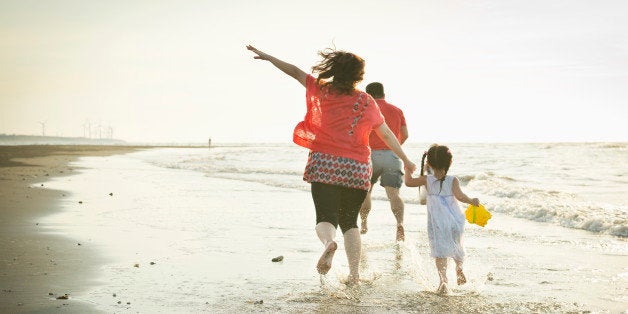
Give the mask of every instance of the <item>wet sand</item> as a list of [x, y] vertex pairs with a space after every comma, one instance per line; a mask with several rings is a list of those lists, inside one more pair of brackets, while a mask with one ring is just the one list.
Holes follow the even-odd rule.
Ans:
[[[95, 284], [94, 273], [105, 261], [99, 257], [95, 250], [63, 236], [45, 233], [38, 222], [39, 218], [59, 211], [59, 201], [66, 196], [64, 191], [45, 189], [46, 182], [50, 178], [75, 174], [80, 170], [67, 165], [81, 156], [103, 156], [126, 153], [138, 150], [141, 147], [119, 146], [72, 146], [34, 145], [32, 146], [0, 146], [0, 312], [5, 313], [27, 312], [32, 313], [70, 312], [83, 313], [94, 311], [91, 304], [72, 298], [73, 294]], [[65, 295], [69, 294], [69, 299], [56, 299]]]
[[[173, 153], [176, 161], [187, 155], [179, 150], [147, 150], [124, 155], [136, 148], [114, 150], [50, 153], [46, 156], [33, 154], [29, 159], [12, 159], [12, 166], [0, 167], [2, 207], [0, 225], [0, 312], [68, 312], [73, 313], [96, 312], [305, 312], [368, 313], [397, 312], [498, 313], [581, 312], [620, 313], [626, 310], [625, 240], [523, 220], [496, 213], [487, 227], [467, 226], [465, 232], [467, 285], [453, 288], [452, 296], [442, 297], [435, 294], [437, 277], [427, 244], [425, 206], [408, 205], [406, 213], [406, 242], [398, 245], [393, 241], [395, 223], [386, 202], [376, 200], [370, 217], [369, 232], [363, 238], [361, 273], [364, 283], [356, 290], [343, 287], [347, 269], [342, 237], [337, 235], [338, 247], [330, 273], [324, 279], [318, 276], [315, 267], [322, 249], [313, 232], [314, 212], [310, 193], [252, 182], [212, 177], [201, 172], [161, 167], [146, 161], [158, 161]], [[270, 259], [283, 255], [283, 261], [276, 263]], [[67, 292], [69, 300], [56, 300]], [[18, 162], [28, 162], [37, 166], [27, 166]]]
[[[342, 236], [337, 235], [338, 247], [329, 274], [322, 279], [315, 269], [323, 248], [313, 232], [315, 217], [310, 194], [304, 190], [270, 186], [262, 183], [213, 177], [205, 173], [178, 168], [178, 161], [210, 154], [204, 149], [190, 158], [191, 151], [173, 150], [152, 150], [106, 157], [85, 157], [71, 164], [86, 169], [75, 176], [57, 178], [48, 182], [48, 187], [73, 192], [71, 199], [61, 199], [63, 211], [41, 220], [43, 224], [89, 246], [97, 247], [106, 262], [96, 273], [99, 284], [77, 294], [75, 300], [87, 300], [102, 312], [136, 311], [154, 313], [190, 312], [237, 313], [257, 312], [412, 313], [418, 312], [441, 313], [560, 313], [573, 312], [622, 313], [626, 308], [625, 240], [511, 217], [496, 212], [485, 229], [471, 224], [465, 228], [466, 272], [468, 283], [463, 286], [451, 285], [452, 295], [445, 297], [435, 295], [438, 279], [427, 241], [425, 207], [409, 203], [406, 213], [406, 241], [400, 245], [395, 243], [395, 222], [386, 202], [376, 200], [371, 214], [369, 232], [362, 237], [361, 276], [363, 284], [355, 290], [344, 285], [348, 269]], [[285, 258], [276, 264], [271, 259], [280, 255]], [[454, 269], [450, 266], [448, 277], [455, 278]], [[85, 202], [81, 205], [73, 201], [79, 198]]]

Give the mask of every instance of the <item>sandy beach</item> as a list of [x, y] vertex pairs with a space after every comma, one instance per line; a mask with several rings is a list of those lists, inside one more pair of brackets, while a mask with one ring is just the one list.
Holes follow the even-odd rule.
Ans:
[[[432, 312], [463, 313], [473, 312], [492, 313], [623, 313], [627, 308], [628, 275], [626, 265], [626, 239], [519, 218], [497, 212], [485, 228], [467, 224], [465, 234], [467, 285], [452, 287], [452, 295], [445, 297], [434, 294], [438, 280], [427, 243], [425, 206], [409, 202], [406, 208], [406, 242], [394, 243], [395, 222], [384, 199], [374, 199], [368, 233], [362, 239], [363, 249], [360, 268], [363, 284], [355, 290], [342, 284], [348, 273], [342, 238], [338, 236], [338, 249], [329, 275], [320, 278], [314, 269], [321, 250], [313, 230], [314, 212], [307, 185], [298, 177], [305, 152], [290, 147], [235, 147], [142, 149], [130, 147], [3, 147], [1, 172], [0, 312], [25, 313], [146, 312], [150, 313], [231, 312], [410, 313]], [[279, 169], [272, 170], [267, 161], [279, 156]], [[271, 262], [277, 256], [285, 257], [280, 263]], [[69, 299], [56, 299], [68, 293]], [[515, 203], [517, 195], [508, 197]]]
[[[0, 312], [5, 313], [27, 312], [48, 313], [57, 311], [66, 312], [85, 313], [91, 311], [91, 305], [84, 302], [63, 300], [64, 294], [72, 295], [94, 284], [94, 270], [104, 262], [93, 249], [85, 247], [69, 238], [42, 232], [37, 219], [59, 211], [59, 201], [66, 196], [65, 192], [45, 188], [45, 182], [52, 178], [76, 174], [80, 169], [69, 167], [69, 163], [83, 156], [105, 156], [136, 151], [138, 147], [118, 146], [68, 146], [37, 145], [33, 146], [0, 146], [0, 302]], [[41, 188], [32, 187], [34, 183], [39, 183]]]

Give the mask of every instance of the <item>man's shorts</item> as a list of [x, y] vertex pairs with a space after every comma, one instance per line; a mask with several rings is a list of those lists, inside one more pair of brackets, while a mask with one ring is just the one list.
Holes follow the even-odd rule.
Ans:
[[384, 187], [388, 187], [401, 188], [403, 180], [402, 164], [401, 160], [397, 157], [393, 151], [389, 150], [373, 150], [371, 153], [371, 157], [373, 172], [371, 180], [373, 186], [381, 176], [380, 185]]

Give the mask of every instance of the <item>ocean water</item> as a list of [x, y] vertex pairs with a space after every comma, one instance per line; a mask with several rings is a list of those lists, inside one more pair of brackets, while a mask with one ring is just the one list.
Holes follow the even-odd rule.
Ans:
[[[563, 227], [581, 229], [597, 233], [628, 237], [628, 156], [628, 143], [559, 143], [551, 144], [449, 144], [454, 160], [449, 172], [460, 179], [464, 189], [469, 195], [477, 195], [488, 210], [536, 221], [554, 223]], [[187, 156], [155, 156], [149, 161], [157, 166], [198, 171], [213, 177], [260, 183], [271, 186], [307, 191], [310, 187], [302, 182], [302, 174], [307, 155], [307, 151], [295, 145], [238, 145], [213, 147], [210, 152], [203, 150], [191, 150]], [[430, 144], [409, 144], [404, 147], [410, 157], [420, 168], [420, 157]], [[416, 190], [406, 188], [401, 191], [405, 202], [417, 204]], [[382, 188], [373, 190], [374, 199], [386, 200], [385, 192]]]
[[[618, 313], [628, 310], [628, 152], [626, 143], [573, 143], [563, 144], [450, 144], [454, 161], [449, 173], [459, 177], [465, 194], [478, 198], [494, 215], [485, 228], [467, 224], [465, 234], [467, 285], [452, 287], [452, 295], [444, 297], [433, 294], [439, 281], [427, 242], [425, 206], [418, 203], [417, 189], [401, 188], [405, 203], [406, 242], [395, 243], [395, 222], [382, 188], [376, 185], [368, 232], [364, 237], [360, 271], [364, 283], [355, 289], [343, 285], [348, 269], [341, 235], [336, 236], [339, 246], [329, 275], [320, 277], [314, 268], [323, 248], [314, 232], [315, 216], [308, 185], [301, 178], [308, 151], [293, 145], [226, 145], [207, 148], [161, 148], [108, 157], [84, 157], [71, 166], [83, 169], [78, 175], [56, 178], [45, 187], [67, 191], [62, 212], [39, 221], [48, 232], [62, 234], [102, 251], [104, 263], [97, 279], [101, 284], [87, 291], [72, 292], [73, 298], [91, 303], [104, 312], [188, 313], [193, 312], [361, 312], [369, 313], [454, 312], [601, 312]], [[403, 146], [416, 163], [428, 144], [409, 144]], [[275, 264], [270, 259], [282, 255], [283, 261]], [[450, 266], [450, 281], [456, 277]]]

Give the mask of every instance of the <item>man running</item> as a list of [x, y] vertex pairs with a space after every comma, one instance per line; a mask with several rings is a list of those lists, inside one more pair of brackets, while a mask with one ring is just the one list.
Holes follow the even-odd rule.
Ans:
[[[369, 139], [371, 150], [371, 157], [373, 172], [371, 179], [371, 188], [360, 208], [361, 226], [361, 233], [364, 234], [368, 232], [367, 223], [367, 218], [371, 208], [371, 192], [376, 182], [380, 179], [380, 185], [384, 187], [391, 206], [391, 209], [397, 221], [397, 226], [396, 241], [403, 241], [405, 237], [403, 225], [404, 204], [399, 194], [399, 190], [403, 181], [402, 162], [374, 132], [372, 132]], [[366, 92], [372, 96], [376, 101], [385, 119], [386, 123], [398, 139], [399, 143], [403, 144], [408, 137], [408, 132], [404, 115], [401, 109], [387, 102], [385, 99], [384, 89], [382, 84], [378, 82], [374, 82], [366, 85]]]

